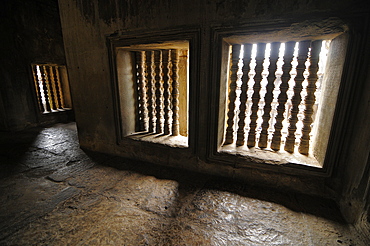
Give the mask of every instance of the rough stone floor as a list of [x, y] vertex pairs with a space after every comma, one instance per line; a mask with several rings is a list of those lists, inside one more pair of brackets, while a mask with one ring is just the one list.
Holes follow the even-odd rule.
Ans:
[[143, 163], [112, 156], [84, 151], [79, 148], [75, 123], [57, 125], [47, 128], [37, 128], [18, 133], [0, 133], [0, 245], [321, 245], [366, 245], [353, 228], [343, 222], [335, 205], [331, 202], [303, 195], [281, 193], [270, 189], [263, 189], [226, 179]]

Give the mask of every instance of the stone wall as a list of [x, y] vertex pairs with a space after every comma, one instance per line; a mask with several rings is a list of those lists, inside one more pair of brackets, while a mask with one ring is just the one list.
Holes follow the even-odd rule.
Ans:
[[41, 0], [35, 1], [7, 0], [2, 2], [0, 12], [1, 32], [0, 81], [0, 130], [19, 130], [45, 122], [51, 122], [55, 121], [55, 116], [43, 117], [38, 110], [31, 69], [31, 63], [44, 63], [65, 64], [65, 57], [60, 22], [58, 5], [57, 1], [49, 1]]
[[[244, 1], [224, 0], [210, 1], [206, 0], [194, 1], [189, 0], [169, 1], [125, 0], [127, 1], [103, 0], [84, 1], [80, 0], [60, 0], [59, 3], [67, 61], [80, 143], [83, 148], [114, 154], [146, 161], [241, 179], [252, 184], [280, 187], [284, 189], [328, 197], [339, 201], [360, 199], [360, 211], [364, 211], [366, 198], [361, 200], [368, 185], [365, 181], [369, 178], [367, 171], [369, 167], [367, 163], [369, 148], [369, 119], [363, 116], [369, 114], [368, 104], [369, 90], [365, 91], [365, 85], [370, 83], [370, 77], [366, 72], [369, 65], [369, 47], [363, 45], [370, 39], [362, 35], [369, 32], [368, 25], [366, 1], [288, 1], [260, 0]], [[332, 161], [333, 171], [323, 176], [307, 175], [307, 172], [292, 171], [286, 167], [280, 166], [264, 168], [263, 164], [255, 166], [259, 168], [245, 168], [235, 163], [218, 163], [209, 159], [211, 149], [210, 142], [212, 131], [208, 129], [213, 122], [211, 118], [213, 107], [210, 103], [215, 87], [213, 70], [211, 66], [214, 55], [214, 30], [227, 26], [231, 28], [259, 23], [301, 22], [330, 17], [342, 18], [361, 37], [348, 49], [353, 52], [358, 46], [366, 49], [351, 56], [351, 64], [362, 64], [350, 73], [356, 72], [356, 85], [347, 92], [342, 92], [344, 98], [348, 99], [343, 110], [341, 132], [337, 132], [345, 142], [336, 143], [336, 155]], [[171, 30], [195, 30], [197, 38], [195, 39], [197, 71], [194, 84], [194, 107], [190, 108], [190, 119], [189, 123], [190, 147], [186, 149], [172, 148], [165, 146], [133, 141], [128, 144], [117, 144], [114, 102], [107, 37], [152, 33], [171, 32]], [[349, 222], [354, 222], [359, 216], [346, 201], [342, 206]], [[354, 195], [352, 191], [361, 189], [360, 194]], [[359, 23], [365, 19], [367, 23]], [[361, 138], [355, 138], [357, 133]]]

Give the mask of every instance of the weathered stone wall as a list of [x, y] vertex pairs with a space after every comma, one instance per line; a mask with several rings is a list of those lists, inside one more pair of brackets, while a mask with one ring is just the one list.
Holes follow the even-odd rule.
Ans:
[[[352, 97], [346, 116], [354, 116], [349, 121], [345, 120], [345, 125], [355, 131], [341, 133], [348, 142], [342, 143], [332, 175], [328, 177], [305, 177], [297, 173], [285, 174], [254, 169], [238, 168], [237, 164], [232, 165], [218, 164], [207, 161], [209, 138], [210, 133], [207, 126], [210, 121], [209, 114], [212, 108], [209, 104], [210, 93], [213, 89], [212, 72], [210, 61], [212, 52], [213, 28], [269, 21], [294, 20], [301, 21], [324, 17], [341, 17], [348, 20], [367, 11], [367, 1], [357, 1], [343, 0], [339, 1], [325, 0], [303, 1], [252, 0], [248, 1], [221, 0], [213, 1], [204, 0], [196, 1], [187, 0], [169, 1], [128, 0], [124, 1], [110, 0], [59, 0], [60, 11], [73, 99], [81, 147], [85, 148], [148, 161], [156, 163], [238, 178], [254, 184], [272, 186], [330, 197], [339, 201], [341, 197], [344, 179], [346, 188], [353, 191], [353, 184], [357, 183], [363, 188], [368, 186], [360, 180], [368, 180], [368, 174], [362, 170], [368, 170], [367, 160], [369, 151], [368, 142], [370, 134], [369, 129], [362, 129], [369, 124], [369, 119], [360, 118], [369, 111], [363, 107], [368, 100], [369, 92], [364, 92], [365, 85], [370, 83], [370, 78], [364, 74], [370, 61], [364, 56], [359, 57], [354, 61], [364, 66], [356, 70], [360, 75], [358, 85], [351, 94], [356, 95], [362, 91], [362, 104], [355, 102], [357, 98]], [[173, 28], [186, 30], [193, 28], [199, 30], [198, 55], [197, 104], [195, 116], [190, 123], [194, 125], [195, 144], [188, 150], [170, 148], [146, 143], [120, 146], [116, 144], [115, 120], [107, 40], [107, 36], [140, 33], [156, 30], [167, 30]], [[353, 20], [353, 27], [357, 28], [359, 33], [366, 33], [366, 26]], [[361, 142], [354, 138], [354, 133], [362, 136]], [[358, 215], [347, 216], [352, 223]], [[356, 151], [351, 146], [365, 146]], [[350, 169], [356, 161], [356, 170]], [[344, 205], [343, 210], [352, 209]], [[369, 47], [363, 53], [369, 54]], [[276, 171], [284, 168], [276, 166]], [[355, 198], [344, 195], [351, 200]], [[370, 41], [365, 38], [361, 42]]]
[[41, 0], [34, 1], [28, 0], [7, 0], [1, 2], [0, 15], [1, 30], [0, 63], [0, 130], [19, 130], [29, 126], [33, 126], [38, 124], [43, 121], [48, 121], [51, 117], [42, 117], [39, 112], [37, 107], [36, 96], [32, 84], [31, 63], [52, 63], [65, 64], [65, 57], [60, 22], [58, 5], [57, 1]]
[[[366, 62], [358, 69], [362, 69], [368, 73], [361, 73], [359, 80], [359, 87], [361, 88], [353, 97], [357, 99], [353, 104], [353, 110], [348, 118], [350, 123], [344, 134], [346, 134], [348, 140], [344, 146], [346, 150], [343, 161], [340, 164], [338, 172], [344, 171], [338, 174], [336, 182], [341, 184], [342, 190], [340, 203], [342, 211], [346, 218], [349, 218], [353, 221], [360, 219], [362, 223], [368, 221], [367, 233], [369, 233], [370, 217], [370, 63], [370, 52], [368, 48], [363, 55]], [[367, 33], [367, 41], [370, 37], [370, 30]]]

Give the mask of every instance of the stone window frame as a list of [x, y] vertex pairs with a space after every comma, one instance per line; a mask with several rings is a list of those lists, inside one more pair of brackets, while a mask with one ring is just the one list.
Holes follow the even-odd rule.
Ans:
[[[68, 74], [66, 65], [51, 63], [35, 62], [30, 65], [30, 70], [34, 97], [36, 102], [39, 114], [42, 115], [54, 114], [60, 112], [68, 111], [72, 110], [72, 101], [69, 82]], [[47, 76], [51, 76], [54, 78], [48, 78], [41, 74], [41, 78], [38, 76], [38, 72], [36, 71], [36, 67], [43, 67]], [[43, 105], [42, 98], [46, 96], [51, 98], [50, 99], [46, 99], [47, 103]], [[45, 91], [43, 93], [39, 90], [43, 89]], [[38, 81], [42, 79], [42, 82]]]
[[[114, 34], [107, 37], [107, 43], [109, 55], [111, 74], [111, 81], [113, 97], [114, 113], [116, 136], [116, 144], [124, 146], [130, 146], [130, 149], [136, 147], [150, 148], [155, 146], [161, 149], [165, 148], [178, 149], [184, 151], [189, 151], [189, 154], [195, 152], [196, 138], [196, 123], [198, 112], [198, 97], [197, 95], [199, 83], [197, 83], [198, 79], [198, 64], [199, 40], [200, 32], [198, 28], [190, 27], [182, 29], [154, 30], [146, 31], [126, 32], [122, 34]], [[128, 52], [132, 46], [133, 50], [137, 47], [165, 47], [167, 43], [185, 42], [184, 41], [188, 43], [189, 50], [188, 53], [189, 58], [188, 63], [188, 121], [187, 125], [188, 135], [188, 142], [187, 146], [183, 146], [175, 144], [168, 144], [165, 142], [140, 141], [140, 138], [133, 137], [132, 133], [128, 135], [122, 127], [122, 114], [120, 102], [118, 73], [117, 70], [117, 49], [126, 48]]]
[[[349, 63], [354, 58], [349, 58], [350, 43], [349, 43], [351, 31], [346, 23], [338, 18], [330, 18], [326, 19], [318, 19], [292, 23], [282, 21], [259, 23], [253, 23], [246, 25], [222, 27], [216, 27], [212, 29], [214, 47], [213, 48], [211, 70], [218, 71], [210, 75], [213, 86], [209, 103], [216, 105], [215, 109], [210, 112], [211, 117], [209, 121], [218, 123], [210, 126], [207, 160], [213, 162], [224, 165], [230, 165], [236, 168], [256, 168], [261, 170], [294, 174], [321, 176], [327, 177], [331, 175], [334, 166], [337, 160], [336, 155], [341, 147], [340, 141], [344, 136], [340, 134], [344, 123], [343, 116], [346, 112], [340, 109], [345, 109], [350, 102], [346, 90], [353, 90], [353, 84], [347, 76], [348, 72], [341, 74], [350, 66]], [[338, 42], [337, 47], [345, 48], [340, 55], [341, 63], [343, 63], [342, 69], [335, 76], [339, 84], [338, 95], [336, 101], [329, 102], [336, 105], [333, 114], [333, 119], [326, 125], [331, 124], [330, 132], [326, 137], [327, 144], [326, 151], [320, 153], [322, 167], [318, 167], [302, 165], [298, 163], [288, 162], [283, 164], [272, 161], [268, 161], [262, 158], [256, 158], [238, 153], [230, 154], [220, 152], [220, 150], [224, 136], [227, 95], [220, 91], [226, 91], [226, 84], [220, 81], [227, 81], [229, 48], [230, 42], [239, 42], [248, 40], [251, 42], [273, 42], [298, 41], [306, 39], [331, 39], [331, 37], [341, 37], [341, 41]]]

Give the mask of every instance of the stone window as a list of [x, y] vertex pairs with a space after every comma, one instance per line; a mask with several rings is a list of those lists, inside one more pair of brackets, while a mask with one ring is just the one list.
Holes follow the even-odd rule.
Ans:
[[34, 82], [34, 86], [40, 111], [44, 114], [70, 110], [72, 106], [71, 101], [69, 89], [68, 79], [66, 67], [64, 66], [53, 64], [32, 64], [32, 70]]
[[188, 59], [189, 43], [186, 41], [167, 41], [165, 42], [146, 44], [138, 44], [126, 46], [120, 46], [115, 49], [116, 56], [116, 68], [117, 84], [121, 137], [126, 138], [149, 142], [159, 143], [171, 146], [184, 147], [188, 147]]
[[[316, 168], [322, 168], [325, 161], [340, 83], [345, 54], [347, 38], [344, 25], [336, 23], [335, 27], [311, 28], [307, 23], [298, 30], [296, 26], [274, 30], [266, 28], [266, 32], [257, 31], [234, 33], [224, 33], [220, 35], [222, 57], [219, 63], [222, 72], [220, 76], [219, 118], [217, 144], [217, 159], [231, 155], [236, 156], [238, 163], [254, 163], [277, 164], [298, 164]], [[321, 26], [332, 25], [324, 22]]]

